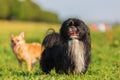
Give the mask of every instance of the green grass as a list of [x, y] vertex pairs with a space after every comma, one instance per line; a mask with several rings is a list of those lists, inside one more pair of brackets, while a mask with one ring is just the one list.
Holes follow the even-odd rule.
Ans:
[[[51, 74], [45, 75], [39, 68], [39, 64], [40, 63], [36, 64], [36, 69], [31, 72], [26, 71], [26, 67], [25, 63], [24, 66], [22, 70], [18, 67], [18, 64], [14, 54], [13, 53], [10, 46], [10, 40], [11, 34], [13, 34], [17, 35], [21, 32], [25, 32], [25, 38], [27, 42], [32, 42], [34, 41], [39, 42], [41, 43], [43, 39], [48, 28], [52, 27], [53, 28], [57, 31], [59, 30], [59, 24], [38, 23], [30, 22], [20, 22], [16, 21], [14, 22], [4, 21], [0, 21], [0, 80], [120, 80], [120, 39], [119, 35], [120, 31], [120, 27], [118, 27], [114, 28], [112, 36], [113, 36], [112, 40], [108, 40], [106, 37], [106, 33], [95, 32], [91, 32], [92, 46], [92, 52], [91, 50], [92, 56], [92, 60], [88, 70], [86, 74], [84, 75], [75, 75], [69, 74], [71, 75], [60, 74], [56, 74], [54, 70], [52, 70]], [[109, 36], [111, 36], [110, 34]]]

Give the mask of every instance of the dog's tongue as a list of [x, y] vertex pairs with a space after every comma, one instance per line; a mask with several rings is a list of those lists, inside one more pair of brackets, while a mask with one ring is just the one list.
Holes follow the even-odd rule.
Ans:
[[17, 48], [17, 45], [15, 45], [13, 49], [15, 52]]
[[70, 31], [69, 34], [71, 35], [75, 35], [77, 34], [73, 31]]

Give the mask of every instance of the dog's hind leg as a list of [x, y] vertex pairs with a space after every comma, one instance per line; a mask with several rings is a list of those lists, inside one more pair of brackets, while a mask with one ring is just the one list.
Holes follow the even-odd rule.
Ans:
[[45, 50], [42, 55], [42, 57], [40, 61], [40, 66], [43, 72], [47, 73], [46, 74], [50, 72], [51, 70], [52, 68], [53, 70], [54, 64], [54, 63], [50, 55], [49, 56], [50, 53], [48, 52], [50, 51], [46, 52], [47, 50]]
[[47, 59], [48, 60], [42, 60], [40, 63], [42, 71], [46, 73], [47, 75], [51, 70], [52, 68], [53, 70], [53, 66], [54, 67], [52, 62], [51, 61]]

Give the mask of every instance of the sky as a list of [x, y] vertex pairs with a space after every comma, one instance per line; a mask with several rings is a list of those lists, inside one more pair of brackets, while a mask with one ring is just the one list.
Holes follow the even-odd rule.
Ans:
[[32, 0], [38, 3], [37, 4], [41, 6], [42, 8], [46, 10], [53, 11], [59, 15], [60, 19], [64, 20], [65, 19], [72, 17], [80, 18], [80, 19], [92, 22], [95, 21], [99, 21], [97, 22], [101, 21], [104, 22], [102, 21], [109, 22], [120, 22], [120, 0]]

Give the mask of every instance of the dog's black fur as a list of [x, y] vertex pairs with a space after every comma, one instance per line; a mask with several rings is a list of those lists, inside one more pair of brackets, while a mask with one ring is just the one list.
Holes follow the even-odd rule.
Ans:
[[64, 22], [63, 23], [60, 29], [60, 33], [58, 33], [54, 31], [46, 36], [43, 41], [43, 43], [42, 43], [45, 48], [42, 55], [40, 63], [42, 71], [46, 73], [48, 73], [52, 70], [51, 69], [55, 68], [56, 72], [59, 73], [64, 73], [68, 74], [70, 71], [70, 73], [74, 73], [78, 74], [85, 73], [87, 71], [89, 63], [90, 63], [91, 55], [91, 44], [90, 33], [89, 29], [86, 24], [82, 21], [78, 19], [74, 18], [70, 18]]

